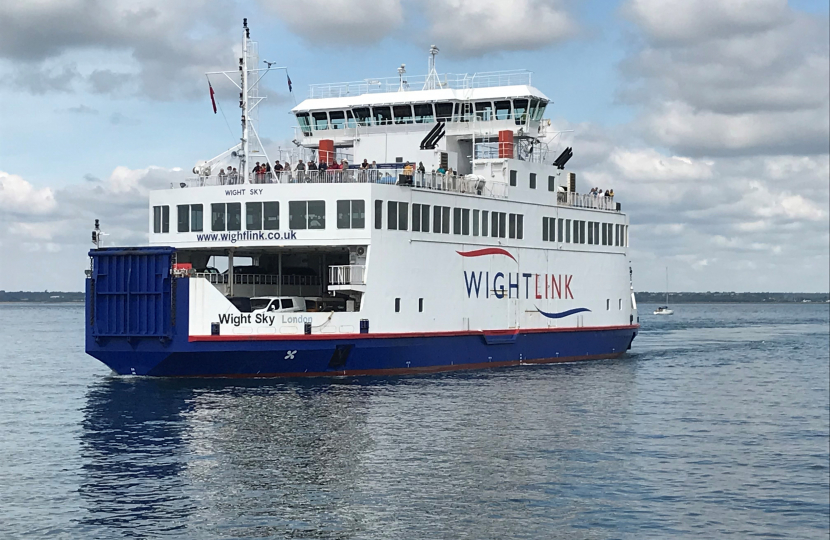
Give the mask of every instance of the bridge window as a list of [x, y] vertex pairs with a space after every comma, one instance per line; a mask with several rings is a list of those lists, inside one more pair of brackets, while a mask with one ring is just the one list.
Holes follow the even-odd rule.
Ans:
[[393, 107], [395, 119], [395, 124], [409, 124], [413, 123], [413, 118], [412, 107], [409, 105], [397, 105]]
[[190, 226], [190, 210], [189, 205], [178, 205], [177, 207], [178, 221], [178, 229], [177, 227], [178, 232], [189, 232]]
[[571, 220], [566, 218], [565, 223], [565, 242], [567, 243], [571, 243]]
[[453, 208], [453, 234], [460, 235], [462, 230], [462, 222], [461, 217], [462, 213], [460, 208]]
[[473, 236], [479, 236], [480, 224], [480, 211], [474, 208], [472, 216], [472, 226]]
[[530, 173], [529, 178], [529, 185], [530, 189], [536, 189], [536, 173]]
[[542, 224], [542, 239], [543, 241], [547, 241], [549, 240], [548, 231], [548, 224], [549, 218], [545, 217], [543, 217]]
[[494, 103], [495, 109], [495, 114], [496, 120], [505, 120], [510, 119], [511, 115], [511, 105], [510, 101], [497, 101]]
[[492, 103], [488, 101], [489, 102], [476, 102], [475, 105], [476, 116], [478, 120], [489, 121], [493, 119], [493, 107]]
[[586, 220], [585, 222], [584, 220], [579, 222], [579, 236], [580, 242], [578, 243], [585, 244], [585, 239]]
[[356, 126], [355, 118], [354, 117], [352, 111], [346, 111], [346, 127], [349, 128], [355, 128]]
[[190, 206], [191, 216], [191, 231], [196, 232], [201, 232], [203, 229], [203, 204], [195, 204]]
[[289, 201], [289, 229], [325, 229], [325, 201], [320, 200], [318, 201]]
[[212, 213], [211, 220], [211, 231], [225, 231], [225, 203], [212, 203], [211, 206]]
[[450, 233], [450, 207], [434, 206], [433, 215], [433, 232], [437, 233], [448, 234]]
[[331, 125], [331, 129], [345, 129], [345, 115], [343, 111], [330, 111], [329, 114]]
[[435, 116], [434, 118], [433, 108], [432, 104], [426, 103], [428, 104], [416, 104], [413, 106], [415, 119], [415, 123], [433, 123]]
[[451, 102], [443, 102], [441, 103], [436, 103], [435, 106], [436, 118], [440, 121], [448, 122], [452, 121], [453, 115], [453, 108], [454, 104]]
[[462, 235], [470, 235], [469, 219], [470, 221], [470, 209], [462, 209]]
[[392, 116], [390, 107], [387, 106], [383, 107], [373, 107], [372, 110], [375, 125], [388, 125], [392, 123]]
[[602, 226], [601, 241], [602, 245], [608, 245], [608, 224], [603, 223]]
[[532, 120], [536, 121], [540, 121], [543, 117], [546, 107], [547, 102], [541, 101], [540, 102], [532, 118]]
[[298, 122], [304, 135], [311, 135], [311, 126], [308, 113], [297, 113], [296, 117], [297, 117]]
[[523, 125], [526, 123], [528, 116], [528, 99], [513, 99], [514, 118], [517, 125]]
[[365, 201], [361, 200], [337, 200], [337, 228], [342, 229], [363, 229], [365, 226]]
[[328, 129], [328, 118], [326, 112], [317, 112], [313, 113], [312, 112], [313, 126], [315, 130], [324, 130]]
[[557, 237], [557, 241], [559, 242], [563, 242], [563, 222], [564, 222], [563, 218], [559, 218], [558, 220]]
[[489, 212], [490, 211], [482, 210], [481, 215], [481, 236], [486, 237], [488, 236]]
[[588, 244], [590, 245], [594, 244], [593, 226], [593, 222], [589, 222], [588, 229]]
[[364, 107], [362, 108], [355, 108], [353, 111], [358, 125], [363, 126], [370, 126], [371, 124], [372, 115], [368, 107]]

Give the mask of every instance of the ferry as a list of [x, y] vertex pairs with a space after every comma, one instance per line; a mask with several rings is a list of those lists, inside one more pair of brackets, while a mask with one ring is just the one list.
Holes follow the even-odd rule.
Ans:
[[238, 145], [195, 166], [191, 177], [149, 194], [149, 246], [104, 247], [101, 226], [96, 220], [86, 282], [86, 352], [119, 374], [172, 377], [279, 377], [411, 374], [614, 358], [628, 351], [640, 328], [629, 259], [629, 222], [618, 197], [579, 192], [576, 173], [566, 167], [573, 153], [544, 116], [552, 101], [532, 84], [530, 71], [515, 71], [453, 75], [436, 72], [437, 46], [430, 49], [427, 76], [410, 77], [402, 64], [396, 77], [311, 86], [308, 97], [291, 109], [297, 123], [293, 148], [268, 155], [256, 129], [260, 78], [282, 69], [267, 62], [260, 69], [256, 45], [244, 20], [238, 70], [208, 74], [229, 79], [239, 88], [242, 133]]

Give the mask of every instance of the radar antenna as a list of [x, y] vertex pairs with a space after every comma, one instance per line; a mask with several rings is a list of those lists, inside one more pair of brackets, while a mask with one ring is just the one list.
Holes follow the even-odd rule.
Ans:
[[431, 90], [441, 88], [441, 84], [436, 70], [435, 57], [439, 51], [439, 48], [435, 45], [431, 45], [429, 53], [430, 54], [428, 70], [428, 73], [423, 90]]

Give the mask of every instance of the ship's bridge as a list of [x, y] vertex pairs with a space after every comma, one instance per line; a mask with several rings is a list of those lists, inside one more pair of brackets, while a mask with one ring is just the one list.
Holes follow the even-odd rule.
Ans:
[[[499, 135], [509, 131], [512, 138], [538, 138], [544, 130], [542, 121], [549, 98], [531, 85], [531, 74], [528, 70], [467, 75], [435, 75], [431, 84], [427, 77], [415, 79], [386, 79], [316, 85], [311, 86], [308, 98], [292, 109], [298, 121], [297, 135], [303, 146], [323, 152], [349, 148], [356, 161], [394, 162], [396, 158], [411, 159], [412, 147], [455, 154], [465, 161], [472, 156], [472, 143], [499, 142]], [[424, 136], [432, 131], [436, 123], [444, 124], [439, 140], [427, 141]], [[431, 156], [422, 156], [425, 164], [438, 164]]]

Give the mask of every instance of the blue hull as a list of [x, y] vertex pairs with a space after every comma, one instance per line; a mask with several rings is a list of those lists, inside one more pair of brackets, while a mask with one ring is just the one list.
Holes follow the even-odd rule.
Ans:
[[[525, 363], [547, 363], [618, 357], [629, 348], [638, 330], [638, 325], [604, 328], [526, 330], [515, 332], [450, 332], [427, 334], [362, 334], [331, 337], [327, 335], [291, 336], [203, 336], [191, 339], [188, 333], [188, 279], [171, 279], [163, 271], [169, 265], [168, 252], [149, 252], [158, 262], [145, 263], [140, 272], [126, 273], [121, 262], [96, 266], [96, 279], [87, 279], [86, 332], [86, 352], [120, 374], [172, 377], [249, 377], [375, 375], [432, 372], [510, 366]], [[128, 255], [149, 259], [146, 251]]]
[[518, 333], [512, 343], [487, 344], [483, 334], [411, 337], [370, 337], [355, 339], [317, 339], [216, 341], [161, 344], [156, 340], [130, 344], [118, 339], [88, 347], [87, 352], [121, 374], [161, 376], [267, 377], [282, 376], [373, 375], [434, 372], [461, 369], [475, 369], [516, 365], [524, 363], [547, 363], [617, 357], [626, 351], [636, 335], [636, 328], [622, 329]]

